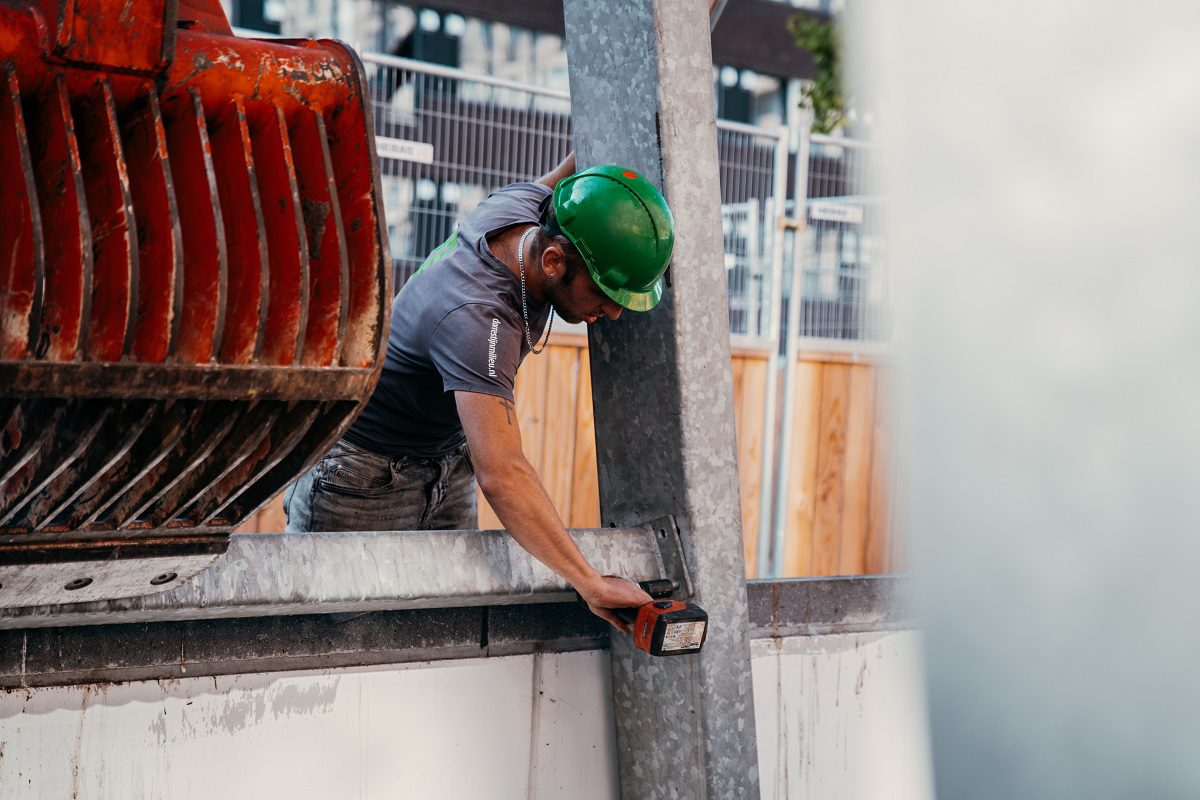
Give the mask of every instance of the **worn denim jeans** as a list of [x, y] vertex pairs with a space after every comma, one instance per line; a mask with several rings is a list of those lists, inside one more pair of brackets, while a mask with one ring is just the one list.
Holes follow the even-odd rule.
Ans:
[[442, 457], [427, 459], [405, 457], [394, 459], [373, 453], [342, 440], [317, 464], [292, 483], [284, 493], [284, 503], [288, 532], [452, 529], [473, 529], [477, 527], [476, 486], [472, 465], [465, 445]]

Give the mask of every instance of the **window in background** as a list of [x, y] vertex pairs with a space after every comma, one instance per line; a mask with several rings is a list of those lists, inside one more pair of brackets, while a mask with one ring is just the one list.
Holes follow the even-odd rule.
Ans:
[[787, 83], [777, 78], [746, 69], [741, 70], [728, 66], [714, 67], [717, 114], [717, 118], [769, 128], [777, 128], [785, 123], [787, 116], [785, 105], [787, 94]]
[[281, 24], [287, 12], [286, 3], [282, 0], [233, 0], [225, 6], [225, 10], [233, 26], [253, 30], [277, 34], [281, 32]]
[[516, 27], [497, 22], [468, 18], [464, 24], [461, 69], [473, 74], [487, 75], [562, 91], [568, 90], [568, 84], [565, 47], [562, 38], [553, 34]]

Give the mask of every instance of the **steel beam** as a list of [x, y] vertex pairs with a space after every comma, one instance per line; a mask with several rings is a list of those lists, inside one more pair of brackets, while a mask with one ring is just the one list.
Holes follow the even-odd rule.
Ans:
[[669, 290], [656, 310], [589, 327], [602, 517], [606, 524], [627, 525], [667, 513], [676, 517], [696, 597], [712, 618], [708, 640], [701, 655], [652, 660], [622, 637], [613, 638], [612, 655], [622, 793], [627, 799], [757, 797], [759, 793], [734, 423], [708, 11], [704, 0], [629, 0], [617, 15], [605, 0], [566, 0], [564, 6], [573, 106], [574, 138], [579, 166], [611, 162], [634, 168], [663, 187], [678, 226]]
[[[577, 603], [412, 610], [360, 614], [348, 619], [329, 614], [276, 617], [46, 628], [0, 632], [0, 690], [296, 670], [324, 670], [373, 665], [603, 649], [609, 646], [608, 626]], [[909, 609], [907, 580], [892, 576], [748, 582], [752, 639], [911, 630], [915, 622]]]
[[[188, 582], [172, 590], [120, 600], [0, 609], [0, 629], [318, 614], [359, 614], [373, 611], [574, 601], [576, 597], [568, 584], [532, 557], [503, 531], [416, 531], [402, 532], [263, 534], [233, 536], [226, 557]], [[664, 564], [659, 526], [646, 525], [638, 528], [572, 530], [572, 535], [589, 561], [605, 574], [619, 574], [638, 581], [674, 577]]]

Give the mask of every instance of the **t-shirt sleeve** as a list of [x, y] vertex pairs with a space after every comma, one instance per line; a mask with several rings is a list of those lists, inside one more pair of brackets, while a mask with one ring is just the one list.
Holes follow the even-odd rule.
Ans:
[[518, 183], [506, 186], [494, 192], [470, 213], [464, 221], [464, 227], [467, 231], [469, 240], [480, 237], [492, 231], [523, 223], [536, 222], [539, 218], [540, 203], [552, 194], [547, 186], [536, 183]]
[[498, 396], [513, 402], [515, 378], [520, 359], [521, 334], [506, 315], [493, 308], [480, 304], [466, 304], [455, 309], [445, 316], [429, 339], [428, 346], [431, 360], [442, 377], [444, 391], [468, 391]]

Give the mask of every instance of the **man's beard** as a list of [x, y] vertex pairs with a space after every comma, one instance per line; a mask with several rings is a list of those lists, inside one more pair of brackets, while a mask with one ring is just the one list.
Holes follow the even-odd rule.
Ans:
[[551, 283], [547, 283], [544, 287], [545, 299], [551, 306], [558, 317], [569, 324], [575, 324], [583, 321], [584, 315], [569, 307], [570, 295], [568, 290], [569, 280], [562, 280]]

